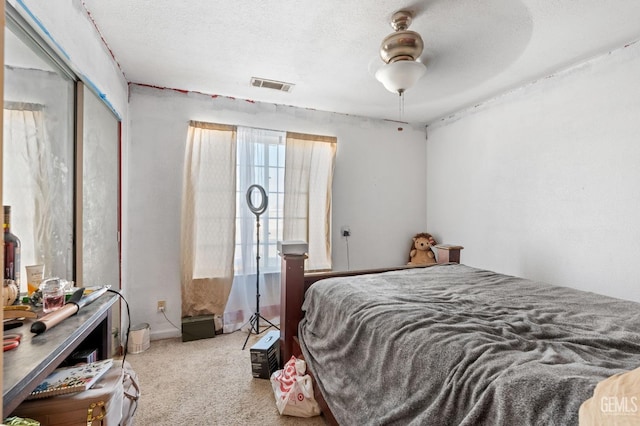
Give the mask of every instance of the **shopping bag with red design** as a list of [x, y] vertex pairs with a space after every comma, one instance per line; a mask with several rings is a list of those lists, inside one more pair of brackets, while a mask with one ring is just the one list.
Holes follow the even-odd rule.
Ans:
[[299, 417], [312, 417], [320, 414], [320, 409], [317, 402], [314, 398], [312, 380], [310, 376], [306, 373], [306, 365], [305, 361], [292, 356], [282, 370], [277, 370], [272, 374], [270, 379], [274, 393], [278, 410], [281, 415], [287, 415]]

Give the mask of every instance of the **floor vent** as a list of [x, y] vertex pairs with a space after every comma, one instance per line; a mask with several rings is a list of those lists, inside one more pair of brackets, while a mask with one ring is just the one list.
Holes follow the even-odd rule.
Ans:
[[254, 87], [259, 87], [272, 89], [287, 92], [291, 92], [295, 84], [260, 78], [252, 77], [251, 80], [251, 85]]

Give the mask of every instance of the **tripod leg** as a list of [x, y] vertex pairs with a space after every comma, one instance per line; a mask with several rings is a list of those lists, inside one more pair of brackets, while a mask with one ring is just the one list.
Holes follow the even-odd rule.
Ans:
[[258, 316], [255, 314], [254, 313], [250, 319], [250, 323], [249, 334], [253, 333], [252, 332], [256, 334], [259, 334], [258, 321]]
[[[244, 350], [249, 339], [253, 331], [254, 325], [254, 324], [257, 325], [257, 317], [254, 313], [250, 319], [249, 321], [249, 325], [250, 325], [248, 333], [242, 348], [242, 350]], [[257, 329], [256, 328], [255, 335], [259, 334], [259, 330]]]
[[248, 333], [242, 348], [243, 351], [245, 349], [246, 345], [251, 334], [252, 333]]
[[269, 324], [269, 327], [267, 328], [273, 327], [279, 330], [279, 327], [274, 324], [258, 313], [259, 314], [255, 314], [264, 321]]

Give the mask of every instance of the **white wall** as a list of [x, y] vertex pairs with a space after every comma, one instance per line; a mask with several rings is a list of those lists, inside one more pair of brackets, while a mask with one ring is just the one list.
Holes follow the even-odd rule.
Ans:
[[180, 326], [180, 213], [184, 150], [189, 120], [196, 120], [333, 136], [339, 138], [333, 186], [333, 261], [335, 270], [347, 270], [346, 241], [338, 235], [342, 225], [349, 225], [352, 233], [349, 242], [351, 269], [399, 265], [406, 262], [412, 235], [426, 229], [426, 145], [424, 129], [414, 130], [408, 127], [399, 133], [397, 124], [343, 115], [247, 101], [132, 85], [130, 103], [131, 142], [128, 153], [130, 163], [128, 185], [129, 196], [127, 236], [128, 267], [125, 271], [125, 281], [130, 293], [133, 321], [150, 323], [152, 339], [180, 335], [155, 308], [158, 300], [167, 300], [166, 316], [176, 325]]
[[463, 245], [462, 262], [470, 265], [633, 300], [640, 301], [640, 189], [640, 42], [609, 53], [576, 67], [541, 80], [429, 127], [427, 152], [428, 162], [428, 227], [446, 241]]
[[75, 73], [79, 75], [88, 86], [92, 87], [121, 118], [126, 117], [127, 105], [127, 83], [123, 75], [86, 13], [81, 1], [75, 0], [68, 2], [28, 0], [7, 0], [17, 11], [59, 55]]

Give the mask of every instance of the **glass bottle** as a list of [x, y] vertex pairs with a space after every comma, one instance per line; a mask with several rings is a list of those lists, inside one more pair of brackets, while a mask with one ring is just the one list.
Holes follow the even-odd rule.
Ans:
[[14, 281], [19, 292], [20, 290], [20, 272], [21, 268], [20, 259], [20, 241], [18, 237], [11, 232], [10, 227], [11, 206], [4, 206], [4, 275], [4, 279], [9, 279]]

